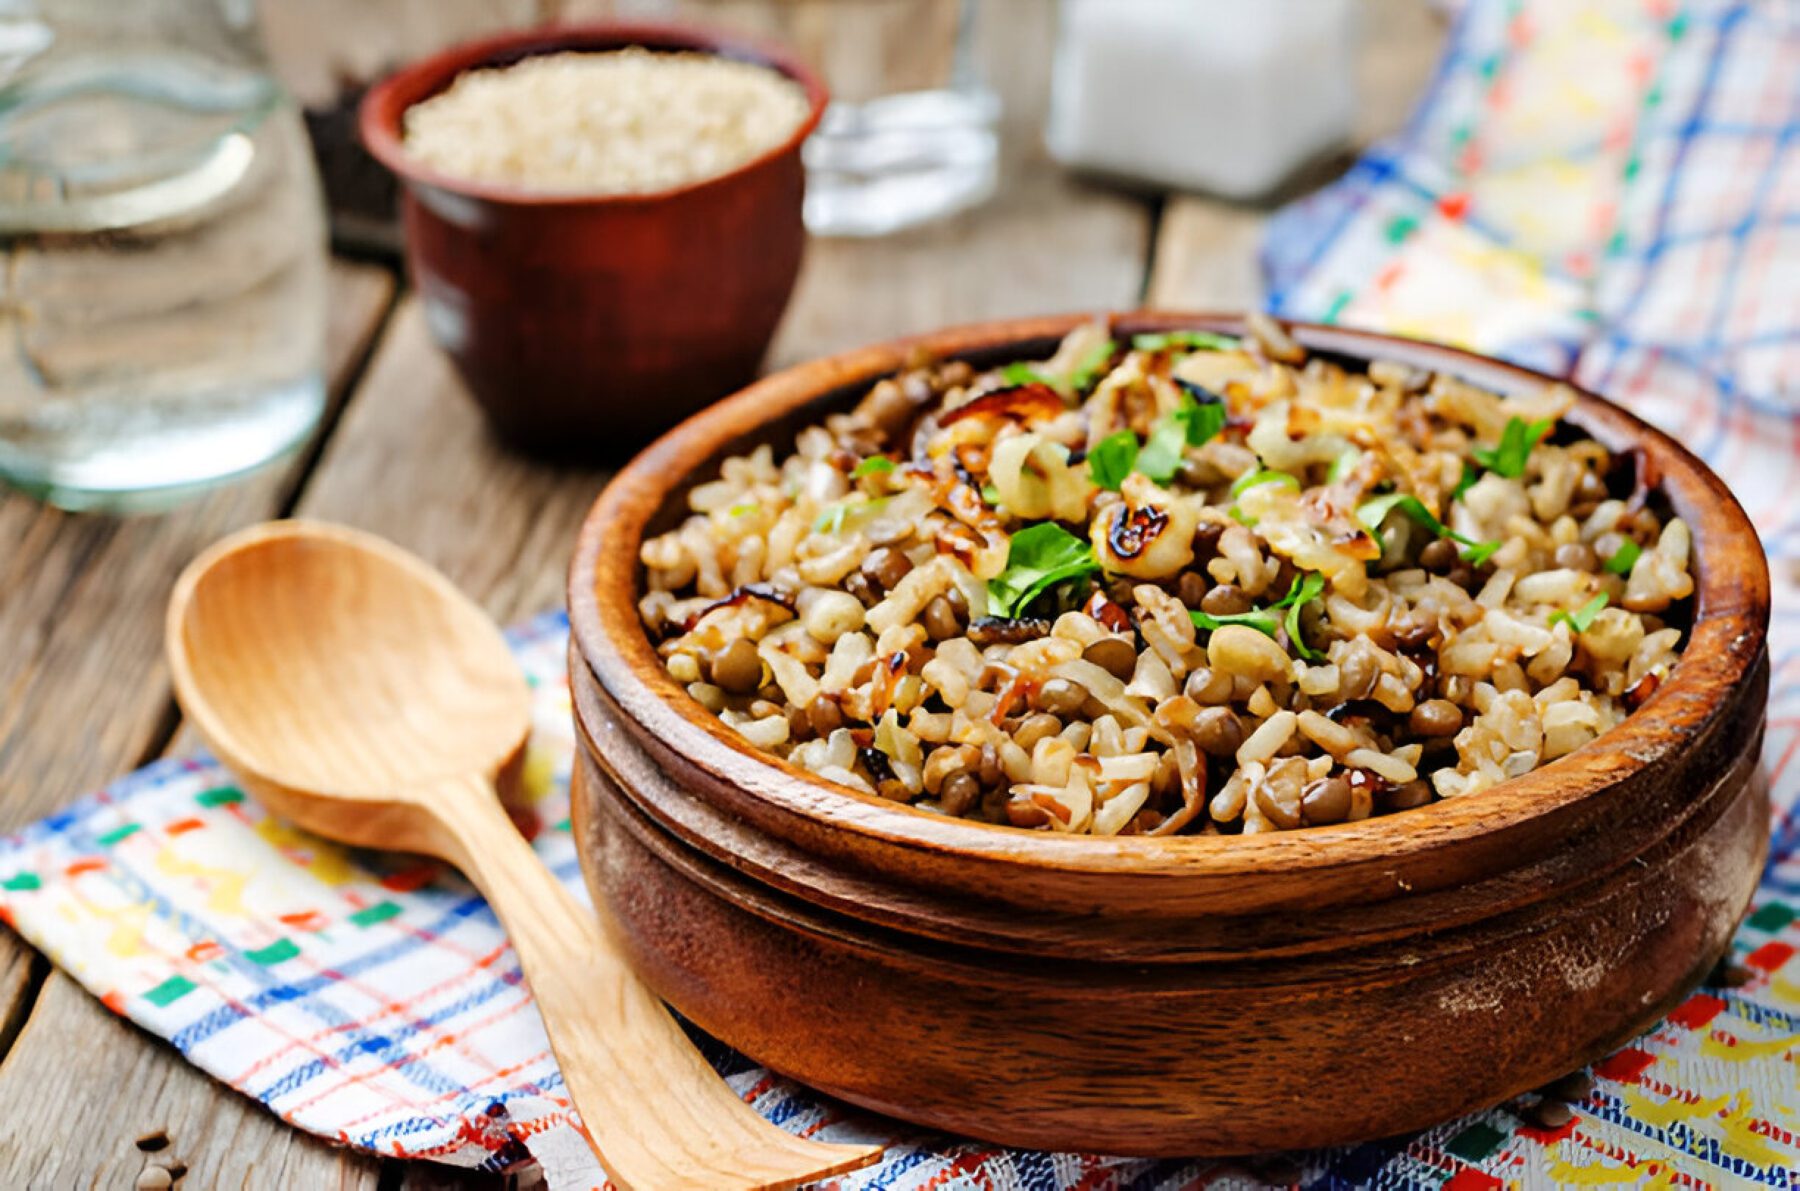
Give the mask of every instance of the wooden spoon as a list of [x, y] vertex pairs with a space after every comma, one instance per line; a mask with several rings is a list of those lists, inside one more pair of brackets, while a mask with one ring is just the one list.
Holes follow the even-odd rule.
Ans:
[[881, 1154], [877, 1146], [825, 1144], [792, 1136], [761, 1118], [711, 1069], [651, 991], [633, 974], [605, 916], [587, 912], [546, 869], [506, 816], [492, 783], [521, 752], [529, 727], [529, 689], [499, 633], [484, 613], [430, 566], [376, 537], [331, 525], [277, 521], [219, 541], [191, 564], [175, 585], [166, 623], [166, 646], [179, 702], [219, 758], [272, 810], [317, 834], [358, 846], [425, 853], [453, 863], [481, 890], [504, 924], [538, 1004], [568, 1091], [614, 1184], [633, 1191], [786, 1187], [865, 1165]]

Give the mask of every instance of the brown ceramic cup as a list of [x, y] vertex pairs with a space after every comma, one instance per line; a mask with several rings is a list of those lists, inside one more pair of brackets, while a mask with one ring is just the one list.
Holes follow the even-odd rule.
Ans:
[[[371, 89], [360, 106], [360, 132], [370, 152], [401, 179], [406, 258], [431, 328], [500, 436], [522, 447], [565, 455], [618, 456], [754, 377], [792, 291], [804, 247], [802, 143], [821, 116], [827, 94], [816, 76], [783, 53], [734, 36], [691, 28], [611, 23], [535, 29], [463, 44], [408, 66]], [[655, 193], [603, 196], [547, 194], [444, 176], [409, 158], [401, 142], [405, 109], [447, 88], [461, 73], [552, 52], [629, 48], [707, 53], [767, 65], [802, 85], [811, 104], [808, 116], [787, 140], [726, 174]]]

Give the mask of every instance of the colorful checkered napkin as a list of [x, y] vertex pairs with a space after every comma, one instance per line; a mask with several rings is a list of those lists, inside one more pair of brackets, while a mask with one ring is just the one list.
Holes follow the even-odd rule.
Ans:
[[[1703, 989], [1652, 1032], [1596, 1067], [1597, 1086], [1562, 1128], [1538, 1129], [1503, 1107], [1410, 1138], [1244, 1164], [1142, 1161], [1011, 1151], [960, 1142], [851, 1112], [702, 1039], [718, 1070], [769, 1118], [798, 1133], [890, 1141], [883, 1164], [837, 1181], [845, 1188], [1161, 1188], [1282, 1181], [1314, 1186], [1477, 1187], [1636, 1183], [1791, 1186], [1800, 1163], [1800, 924], [1800, 776], [1789, 762], [1800, 738], [1800, 603], [1786, 584], [1800, 540], [1800, 486], [1791, 481], [1800, 424], [1800, 210], [1800, 2], [1674, 5], [1643, 0], [1548, 0], [1468, 6], [1428, 98], [1404, 135], [1372, 153], [1338, 185], [1277, 218], [1266, 262], [1279, 312], [1450, 338], [1558, 370], [1625, 401], [1702, 451], [1733, 484], [1766, 536], [1779, 581], [1767, 753], [1780, 810], [1771, 869], [1734, 949], [1748, 984]], [[494, 916], [457, 876], [429, 863], [338, 849], [265, 816], [208, 760], [159, 763], [0, 844], [0, 914], [115, 1010], [175, 1044], [191, 1061], [309, 1132], [374, 1151], [497, 1170], [536, 1156], [556, 1189], [598, 1186], [602, 1178], [573, 1123], [537, 1016]], [[570, 707], [562, 675], [566, 622], [551, 615], [515, 634], [514, 646], [535, 687], [538, 717], [527, 783], [542, 824], [537, 849], [572, 888], [580, 887], [565, 819]]]

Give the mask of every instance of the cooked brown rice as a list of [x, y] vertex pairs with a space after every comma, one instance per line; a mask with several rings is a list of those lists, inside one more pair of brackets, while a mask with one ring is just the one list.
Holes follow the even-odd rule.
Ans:
[[785, 459], [760, 446], [690, 492], [691, 517], [643, 545], [642, 617], [672, 677], [752, 743], [840, 784], [935, 812], [1021, 827], [1095, 834], [1249, 833], [1349, 821], [1479, 792], [1584, 746], [1649, 696], [1675, 662], [1692, 585], [1688, 526], [1658, 514], [1644, 456], [1615, 455], [1560, 420], [1576, 399], [1563, 385], [1505, 398], [1452, 377], [1379, 360], [1363, 374], [1306, 354], [1272, 321], [1254, 318], [1246, 340], [1180, 333], [1117, 342], [1101, 323], [1077, 328], [1050, 359], [990, 370], [926, 360], [874, 386], [853, 411], [804, 430]]

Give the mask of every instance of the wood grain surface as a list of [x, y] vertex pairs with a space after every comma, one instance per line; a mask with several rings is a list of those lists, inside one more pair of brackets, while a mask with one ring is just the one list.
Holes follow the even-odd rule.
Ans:
[[615, 907], [641, 975], [688, 1018], [762, 1062], [849, 1102], [956, 1133], [1016, 1146], [1152, 1155], [1229, 1155], [1337, 1144], [1403, 1134], [1509, 1098], [1608, 1054], [1686, 998], [1724, 951], [1753, 889], [1767, 838], [1767, 784], [1752, 758], [1701, 799], [1706, 808], [1631, 864], [1525, 913], [1313, 960], [1141, 966], [1020, 957], [873, 930], [779, 895], [659, 831], [582, 753], [573, 790], [576, 829], [595, 894]]
[[[157, 754], [176, 723], [158, 658], [161, 603], [178, 569], [215, 537], [288, 508], [377, 530], [430, 560], [503, 621], [559, 604], [570, 542], [604, 475], [594, 471], [546, 468], [498, 449], [425, 331], [417, 305], [405, 300], [385, 324], [394, 277], [363, 265], [341, 265], [333, 271], [333, 378], [358, 380], [323, 454], [155, 521], [70, 518], [10, 496], [0, 504], [0, 828], [24, 824]], [[983, 63], [1006, 104], [1004, 188], [985, 210], [885, 241], [814, 243], [770, 361], [779, 365], [904, 333], [980, 317], [1133, 305], [1148, 285], [1160, 304], [1190, 307], [1244, 300], [1255, 280], [1250, 251], [1268, 210], [1177, 196], [1160, 205], [1072, 180], [1045, 162], [1039, 144], [1051, 33], [1046, 0], [984, 0]], [[51, 974], [8, 932], [0, 936], [0, 1050], [12, 1024], [24, 1025], [0, 1070], [0, 1187], [127, 1186], [142, 1160], [132, 1141], [142, 1131], [165, 1127], [194, 1187], [496, 1188], [504, 1181], [422, 1164], [384, 1164], [307, 1139], [190, 1067], [169, 1048], [115, 1018], [66, 977]], [[593, 16], [611, 4], [645, 16], [641, 0], [261, 0], [284, 73], [309, 98], [325, 98], [339, 77], [358, 78], [458, 39], [544, 15]], [[1424, 0], [1370, 0], [1363, 56], [1372, 77], [1408, 98], [1423, 74], [1397, 60], [1430, 61], [1441, 33]], [[716, 0], [656, 0], [702, 20]], [[386, 328], [366, 373], [358, 367], [377, 328]], [[190, 748], [192, 735], [177, 731], [169, 747]]]
[[[18, 645], [0, 652], [0, 825], [9, 830], [41, 817], [156, 755], [167, 741], [175, 718], [161, 657], [163, 606], [176, 575], [199, 550], [225, 532], [283, 512], [312, 459], [307, 456], [162, 517], [127, 519], [70, 516], [13, 496], [0, 497], [0, 639]], [[116, 1017], [60, 971], [40, 981], [20, 979], [35, 953], [8, 931], [0, 934], [5, 1019], [24, 1025], [0, 1065], [0, 1185], [10, 1187], [129, 1186], [146, 1159], [132, 1142], [142, 1133], [165, 1129], [197, 1186], [376, 1186], [378, 1162], [338, 1150], [289, 1129], [259, 1107], [221, 1088], [174, 1052]], [[332, 392], [340, 399], [359, 372], [391, 303], [395, 281], [384, 268], [340, 263], [332, 268], [328, 358]]]

